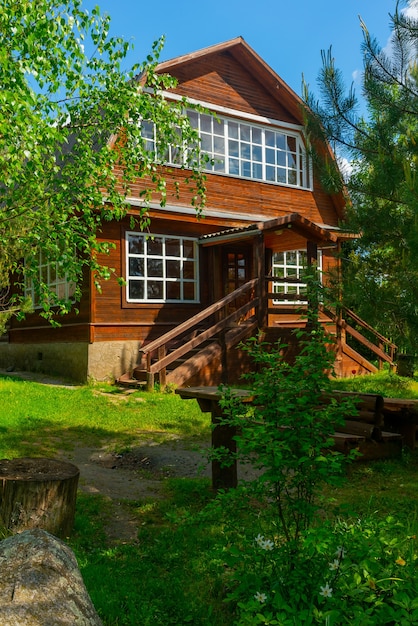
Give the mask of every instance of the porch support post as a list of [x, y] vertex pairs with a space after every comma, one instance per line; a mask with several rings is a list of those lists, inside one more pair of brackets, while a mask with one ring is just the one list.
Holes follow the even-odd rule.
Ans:
[[307, 262], [308, 268], [311, 268], [314, 264], [316, 265], [317, 264], [318, 256], [318, 248], [316, 243], [308, 240], [307, 243]]
[[267, 300], [265, 262], [265, 246], [263, 233], [261, 233], [256, 237], [255, 248], [255, 276], [259, 279], [257, 291], [257, 297], [259, 298], [258, 315], [257, 314], [259, 328], [261, 329], [265, 327], [267, 322]]
[[[307, 262], [308, 270], [311, 270], [314, 266], [317, 270], [318, 250], [317, 243], [309, 240], [307, 242]], [[309, 310], [316, 310], [318, 313], [319, 305], [318, 298], [312, 299], [312, 294], [310, 289], [307, 291], [308, 301], [307, 305]]]

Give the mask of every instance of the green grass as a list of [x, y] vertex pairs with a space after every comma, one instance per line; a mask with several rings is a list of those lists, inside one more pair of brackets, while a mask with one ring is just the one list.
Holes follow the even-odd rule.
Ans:
[[105, 385], [68, 388], [44, 385], [37, 383], [0, 376], [0, 402], [1, 410], [0, 433], [0, 458], [11, 458], [15, 456], [52, 456], [60, 449], [70, 449], [77, 445], [122, 449], [152, 435], [153, 439], [161, 440], [178, 437], [188, 442], [210, 437], [210, 416], [202, 413], [194, 400], [185, 401], [175, 394], [149, 393], [137, 391], [128, 395], [123, 394], [115, 387]]
[[349, 391], [356, 391], [362, 393], [376, 393], [388, 397], [395, 397], [413, 399], [418, 399], [418, 380], [414, 378], [401, 377], [384, 370], [383, 371], [372, 375], [360, 376], [355, 376], [351, 378], [337, 379], [333, 381], [333, 386], [337, 389]]
[[[228, 626], [234, 623], [233, 607], [224, 601], [229, 573], [224, 561], [224, 548], [238, 542], [245, 533], [255, 537], [262, 527], [265, 511], [254, 502], [252, 506], [223, 503], [222, 508], [207, 506], [214, 502], [209, 480], [203, 479], [165, 479], [164, 497], [122, 502], [120, 506], [134, 519], [137, 532], [135, 540], [125, 543], [111, 540], [106, 531], [114, 513], [114, 506], [107, 498], [79, 492], [74, 533], [68, 543], [75, 553], [87, 588], [105, 626], [167, 626], [192, 624], [196, 626]], [[209, 438], [209, 415], [201, 413], [195, 401], [184, 401], [172, 394], [134, 392], [122, 400], [118, 389], [103, 385], [66, 389], [6, 378], [0, 378], [1, 421], [1, 453], [3, 457], [53, 454], [64, 447], [70, 449], [79, 444], [120, 449], [142, 439], [177, 437], [191, 443]], [[346, 483], [340, 488], [329, 488], [322, 493], [321, 516], [330, 518], [336, 516], [346, 519], [370, 518], [382, 519], [390, 513], [407, 528], [410, 535], [418, 535], [418, 453], [407, 453], [399, 460], [356, 464], [350, 469]], [[388, 374], [334, 382], [337, 387], [394, 396], [418, 397], [417, 383], [412, 380], [400, 380]]]

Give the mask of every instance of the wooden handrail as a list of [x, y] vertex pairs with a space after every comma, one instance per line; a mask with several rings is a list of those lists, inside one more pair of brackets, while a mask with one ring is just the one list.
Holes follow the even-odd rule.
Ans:
[[238, 297], [244, 294], [248, 291], [256, 287], [259, 280], [258, 278], [249, 281], [220, 300], [206, 308], [187, 320], [153, 341], [138, 350], [144, 354], [148, 354], [154, 351], [163, 345], [175, 339], [184, 332], [186, 332], [212, 315], [220, 310], [228, 304], [232, 302]]
[[[394, 359], [397, 346], [392, 341], [385, 337], [363, 320], [359, 316], [349, 309], [342, 307], [342, 312], [353, 319], [357, 324], [372, 334], [380, 344], [377, 345], [368, 339], [357, 330], [350, 325], [347, 321], [339, 316], [334, 312], [321, 305], [323, 312], [335, 322], [338, 328], [345, 331], [345, 333], [350, 335], [357, 341], [363, 345], [378, 357], [379, 362], [384, 361], [388, 362], [392, 367], [394, 364]], [[383, 348], [386, 347], [387, 353]]]
[[172, 363], [180, 358], [185, 354], [198, 346], [226, 328], [233, 322], [253, 308], [255, 308], [258, 304], [258, 298], [255, 298], [238, 309], [233, 313], [229, 315], [199, 334], [198, 336], [190, 340], [150, 366], [149, 371], [154, 374], [159, 372], [163, 369], [167, 367]]
[[[204, 342], [212, 338], [218, 333], [222, 333], [226, 331], [229, 325], [245, 315], [253, 309], [259, 309], [260, 301], [259, 297], [252, 297], [252, 291], [259, 286], [259, 279], [255, 278], [249, 281], [223, 298], [150, 343], [139, 350], [146, 356], [147, 385], [149, 389], [153, 388], [155, 375], [159, 373], [160, 384], [163, 388], [166, 383], [166, 370], [168, 366]], [[168, 344], [174, 340], [178, 340], [186, 333], [205, 321], [209, 324], [209, 319], [215, 314], [246, 294], [250, 299], [243, 305], [228, 315], [224, 312], [221, 319], [217, 322], [206, 328], [197, 336], [190, 339], [168, 354], [167, 349]], [[157, 351], [157, 361], [153, 363], [152, 356]]]
[[395, 350], [397, 349], [397, 345], [392, 342], [387, 338], [382, 335], [375, 329], [362, 319], [355, 313], [350, 309], [344, 308], [345, 314], [366, 330], [370, 332], [383, 343], [387, 345]]

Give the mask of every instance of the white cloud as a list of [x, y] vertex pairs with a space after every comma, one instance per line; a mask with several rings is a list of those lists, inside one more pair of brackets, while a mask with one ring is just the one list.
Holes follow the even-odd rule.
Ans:
[[415, 19], [418, 19], [418, 0], [409, 0], [408, 5], [405, 9], [402, 10], [402, 14], [403, 12], [407, 17]]

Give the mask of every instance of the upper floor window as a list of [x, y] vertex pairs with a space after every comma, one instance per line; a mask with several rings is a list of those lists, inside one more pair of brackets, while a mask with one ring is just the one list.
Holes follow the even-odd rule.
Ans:
[[[304, 272], [307, 266], [307, 255], [306, 250], [292, 250], [294, 251], [277, 252], [273, 253], [273, 259], [272, 263], [273, 275], [278, 280], [273, 283], [273, 293], [281, 294], [283, 297], [272, 302], [275, 304], [306, 304], [306, 284], [302, 282]], [[318, 254], [318, 268], [321, 277], [322, 265], [322, 253], [319, 249]]]
[[[70, 301], [75, 294], [76, 286], [74, 282], [68, 280], [67, 276], [62, 274], [59, 262], [52, 262], [47, 260], [40, 251], [39, 257], [38, 274], [36, 282], [46, 287], [49, 293], [48, 297], [49, 303], [52, 307], [58, 301]], [[42, 297], [39, 292], [40, 290], [35, 287], [35, 280], [26, 277], [24, 291], [26, 297], [30, 297], [35, 308], [39, 308], [43, 306]]]
[[[192, 127], [196, 129], [200, 139], [202, 153], [208, 157], [208, 161], [204, 164], [204, 168], [209, 171], [274, 183], [305, 188], [311, 188], [310, 169], [305, 147], [301, 137], [297, 132], [288, 132], [277, 128], [244, 122], [231, 118], [211, 115], [188, 109], [187, 113]], [[142, 134], [146, 140], [148, 149], [156, 152], [156, 142], [155, 129], [152, 123], [144, 122]], [[179, 164], [181, 157], [178, 149], [170, 149], [165, 156], [169, 163]]]
[[196, 239], [184, 237], [176, 237], [169, 235], [150, 234], [131, 232], [126, 232], [127, 283], [127, 302], [198, 302], [198, 248]]

